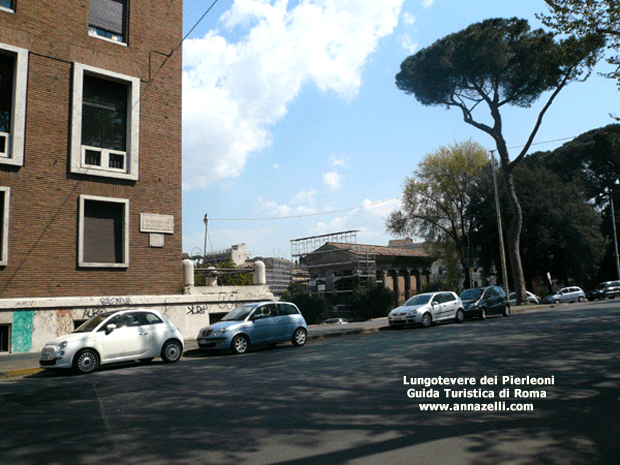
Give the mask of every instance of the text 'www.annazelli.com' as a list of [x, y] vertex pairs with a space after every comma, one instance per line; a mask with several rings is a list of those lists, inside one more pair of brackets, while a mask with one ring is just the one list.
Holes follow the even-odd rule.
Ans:
[[423, 411], [497, 411], [516, 412], [533, 411], [534, 407], [533, 404], [520, 403], [509, 403], [502, 401], [498, 401], [490, 403], [465, 403], [443, 404], [439, 403], [427, 404], [419, 404], [420, 410]]

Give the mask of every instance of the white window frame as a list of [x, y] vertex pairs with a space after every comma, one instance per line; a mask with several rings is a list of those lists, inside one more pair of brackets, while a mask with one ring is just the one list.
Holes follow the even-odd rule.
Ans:
[[14, 2], [11, 2], [13, 6], [13, 8], [9, 8], [1, 6], [0, 7], [0, 11], [3, 11], [9, 13], [14, 13]]
[[2, 223], [0, 226], [2, 229], [2, 241], [0, 255], [0, 266], [8, 266], [8, 248], [9, 222], [10, 200], [10, 187], [0, 187], [0, 191], [4, 193], [4, 201]]
[[[79, 218], [78, 253], [78, 267], [101, 268], [127, 268], [129, 265], [129, 199], [124, 199], [96, 196], [81, 194], [79, 197]], [[123, 263], [96, 262], [86, 262], [84, 259], [84, 223], [85, 201], [90, 200], [109, 203], [118, 203], [124, 205], [123, 232]]]
[[28, 50], [0, 43], [0, 49], [10, 52], [15, 58], [15, 69], [13, 87], [11, 130], [7, 138], [7, 153], [0, 155], [0, 164], [16, 166], [23, 166], [24, 158], [25, 127], [26, 119], [27, 78], [28, 72]]
[[[138, 78], [74, 62], [73, 83], [72, 112], [70, 170], [73, 173], [131, 180], [139, 180], [139, 131], [140, 109], [140, 79]], [[128, 89], [127, 105], [128, 109], [127, 122], [127, 146], [124, 169], [110, 168], [103, 164], [104, 158], [107, 162], [110, 150], [104, 149], [97, 149], [102, 151], [102, 165], [98, 166], [85, 164], [83, 147], [81, 143], [82, 125], [83, 83], [85, 73], [100, 78], [120, 82], [127, 85]]]

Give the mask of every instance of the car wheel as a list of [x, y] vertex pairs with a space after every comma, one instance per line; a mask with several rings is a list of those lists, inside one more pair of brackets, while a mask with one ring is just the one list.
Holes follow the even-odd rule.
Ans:
[[74, 368], [78, 373], [82, 374], [86, 374], [94, 372], [98, 368], [99, 364], [99, 357], [96, 351], [89, 349], [83, 349], [76, 354], [74, 361]]
[[465, 315], [463, 310], [462, 309], [458, 309], [456, 315], [456, 322], [458, 323], [462, 323], [465, 319]]
[[509, 305], [505, 305], [503, 312], [503, 316], [505, 317], [509, 317], [511, 312], [510, 306]]
[[151, 358], [145, 358], [139, 359], [139, 362], [143, 364], [148, 364], [153, 360], [152, 356]]
[[487, 313], [485, 308], [481, 308], [479, 316], [480, 320], [485, 320], [487, 316]]
[[560, 303], [560, 300], [556, 299], [552, 302], [557, 305], [558, 304]]
[[234, 337], [231, 343], [231, 348], [235, 354], [242, 354], [246, 352], [249, 347], [249, 339], [245, 336], [240, 334]]
[[426, 313], [422, 316], [421, 323], [422, 327], [427, 328], [431, 326], [432, 324], [432, 317], [430, 313]]
[[181, 358], [182, 352], [182, 346], [178, 341], [174, 340], [168, 340], [163, 346], [161, 352], [161, 356], [162, 360], [166, 363], [172, 363], [176, 362]]
[[579, 296], [578, 301], [581, 302], [579, 303], [584, 302], [584, 298], [583, 296]]
[[303, 328], [300, 328], [296, 329], [293, 335], [292, 340], [293, 345], [298, 346], [302, 346], [306, 343], [307, 339], [307, 333], [305, 329]]

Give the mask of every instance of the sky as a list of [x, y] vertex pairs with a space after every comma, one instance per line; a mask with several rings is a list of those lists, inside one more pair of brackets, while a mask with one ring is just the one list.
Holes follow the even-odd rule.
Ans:
[[[183, 88], [183, 252], [202, 255], [207, 235], [207, 252], [220, 251], [243, 242], [251, 256], [291, 258], [291, 240], [358, 229], [358, 244], [386, 245], [396, 237], [386, 232], [385, 221], [391, 212], [398, 210], [405, 180], [425, 156], [440, 147], [472, 139], [490, 150], [495, 148], [490, 136], [465, 123], [459, 110], [424, 106], [395, 86], [395, 77], [404, 59], [440, 39], [488, 18], [526, 18], [534, 29], [542, 26], [534, 14], [547, 11], [543, 0], [496, 1], [487, 0], [218, 0], [206, 14], [214, 0], [184, 0]], [[614, 81], [595, 73], [585, 82], [574, 82], [562, 90], [547, 113], [530, 152], [551, 150], [587, 131], [615, 123], [610, 114], [620, 114], [620, 94]], [[503, 108], [504, 137], [514, 157], [526, 141], [546, 95], [529, 109]], [[609, 66], [602, 62], [596, 70], [609, 71]], [[481, 111], [476, 119], [486, 119], [487, 114]]]

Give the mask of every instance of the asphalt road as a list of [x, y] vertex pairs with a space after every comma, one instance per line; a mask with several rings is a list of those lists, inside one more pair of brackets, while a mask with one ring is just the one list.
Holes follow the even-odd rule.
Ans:
[[[205, 356], [190, 350], [178, 364], [124, 365], [104, 368], [89, 376], [46, 373], [0, 381], [0, 464], [96, 464], [112, 462], [123, 464], [272, 464], [315, 465], [334, 464], [614, 464], [620, 456], [620, 301], [602, 303], [560, 306], [552, 310], [421, 329], [391, 330], [311, 341], [303, 349], [287, 345], [237, 356], [227, 355]], [[531, 405], [531, 411], [421, 411], [420, 403], [474, 406], [502, 403], [507, 407]], [[492, 391], [494, 398], [446, 398], [446, 388], [467, 397]], [[409, 398], [408, 391], [437, 391], [439, 398]], [[539, 398], [515, 398], [515, 389], [532, 392]], [[552, 378], [552, 385], [531, 385], [531, 378]], [[498, 385], [481, 385], [482, 377], [496, 378]], [[428, 388], [414, 384], [418, 378], [426, 379]], [[530, 384], [515, 384], [519, 380], [529, 377]], [[457, 385], [473, 379], [474, 385]], [[509, 397], [498, 397], [507, 388]], [[502, 384], [502, 376], [514, 376]]]

